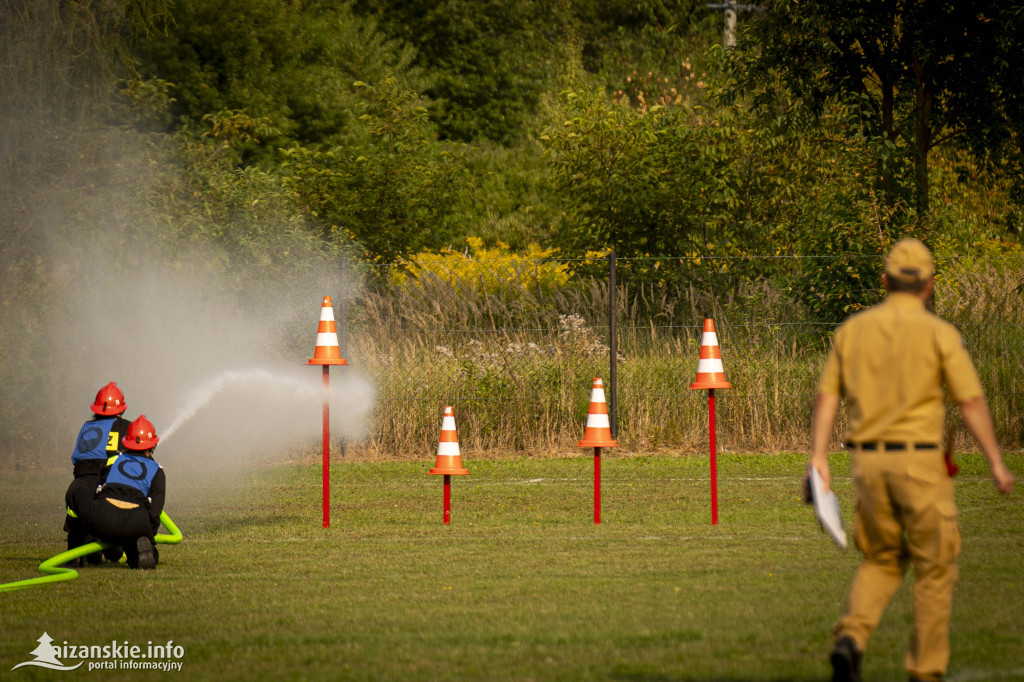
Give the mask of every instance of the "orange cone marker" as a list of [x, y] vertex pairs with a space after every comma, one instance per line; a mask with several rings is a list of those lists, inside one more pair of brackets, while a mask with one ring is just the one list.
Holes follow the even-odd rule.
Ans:
[[710, 451], [711, 507], [712, 526], [718, 524], [716, 444], [715, 407], [714, 392], [716, 388], [728, 389], [732, 387], [731, 383], [726, 381], [716, 332], [713, 319], [705, 318], [696, 379], [690, 386], [691, 390], [708, 389]]
[[602, 378], [595, 378], [592, 385], [590, 405], [585, 428], [584, 439], [578, 442], [578, 447], [614, 447], [619, 444], [612, 438], [607, 405], [604, 392], [603, 382]]
[[314, 355], [314, 357], [308, 360], [307, 365], [321, 365], [324, 391], [323, 418], [323, 528], [329, 527], [330, 512], [329, 507], [329, 464], [330, 460], [329, 441], [329, 366], [334, 365], [348, 365], [347, 361], [341, 356], [333, 310], [332, 300], [330, 296], [324, 296], [322, 304]]
[[444, 475], [443, 490], [443, 523], [446, 525], [450, 524], [450, 475], [469, 475], [469, 471], [462, 467], [460, 450], [452, 406], [445, 406], [444, 409], [435, 465], [427, 474]]
[[331, 296], [324, 296], [322, 306], [314, 354], [313, 358], [308, 360], [307, 365], [347, 365], [347, 361], [341, 357]]
[[690, 389], [732, 388], [731, 383], [726, 380], [716, 331], [713, 320], [707, 317], [704, 323], [696, 380], [691, 384]]
[[600, 512], [601, 500], [600, 485], [601, 481], [600, 464], [601, 447], [615, 447], [619, 445], [612, 437], [602, 378], [598, 377], [593, 380], [590, 404], [585, 430], [584, 439], [578, 442], [578, 447], [594, 447], [594, 525], [600, 524]]

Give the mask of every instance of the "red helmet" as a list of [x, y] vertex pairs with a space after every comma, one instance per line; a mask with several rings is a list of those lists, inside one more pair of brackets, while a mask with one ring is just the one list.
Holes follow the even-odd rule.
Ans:
[[111, 382], [100, 389], [96, 396], [94, 403], [90, 406], [91, 410], [98, 415], [109, 416], [121, 414], [125, 411], [126, 407], [124, 395], [122, 391], [118, 388], [115, 382]]
[[126, 431], [123, 441], [123, 446], [128, 449], [140, 451], [149, 449], [155, 447], [159, 440], [153, 425], [144, 415], [140, 415], [135, 421], [131, 422]]

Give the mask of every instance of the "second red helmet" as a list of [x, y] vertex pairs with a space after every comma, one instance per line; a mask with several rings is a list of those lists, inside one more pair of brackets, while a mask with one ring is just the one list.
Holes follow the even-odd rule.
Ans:
[[156, 446], [159, 441], [159, 437], [156, 434], [154, 425], [143, 415], [140, 415], [137, 419], [129, 424], [122, 442], [125, 448], [138, 451], [147, 450]]

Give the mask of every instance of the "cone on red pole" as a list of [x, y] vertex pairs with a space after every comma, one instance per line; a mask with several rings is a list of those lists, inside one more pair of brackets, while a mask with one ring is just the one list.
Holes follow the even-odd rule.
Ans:
[[713, 320], [707, 317], [704, 322], [696, 379], [690, 386], [691, 390], [721, 388], [726, 389], [732, 387], [731, 383], [726, 380], [716, 331]]
[[307, 365], [322, 366], [322, 381], [324, 389], [322, 438], [323, 438], [322, 475], [323, 499], [323, 527], [328, 529], [330, 520], [330, 476], [329, 472], [330, 458], [329, 407], [329, 366], [334, 365], [348, 365], [347, 361], [341, 356], [331, 296], [324, 296], [322, 303], [314, 356], [307, 361]]
[[593, 381], [589, 411], [585, 428], [584, 439], [578, 442], [578, 447], [615, 447], [619, 445], [612, 437], [602, 378], [597, 377]]
[[593, 380], [589, 410], [585, 428], [584, 439], [578, 442], [578, 447], [594, 447], [594, 524], [600, 524], [601, 520], [601, 447], [615, 447], [619, 445], [612, 437], [607, 404], [605, 398], [602, 378], [598, 377]]
[[452, 407], [447, 405], [444, 410], [435, 466], [427, 473], [432, 474], [461, 475], [469, 475], [469, 471], [462, 467], [460, 450]]
[[306, 364], [311, 365], [345, 365], [349, 363], [341, 356], [331, 296], [324, 296], [322, 304], [314, 355]]
[[716, 458], [715, 390], [732, 388], [731, 382], [726, 381], [716, 332], [713, 319], [705, 318], [696, 379], [690, 386], [691, 390], [708, 389], [710, 470], [711, 516], [711, 525], [717, 525], [718, 519], [717, 469]]
[[451, 496], [450, 487], [452, 475], [469, 475], [469, 471], [462, 467], [460, 451], [452, 406], [446, 406], [444, 410], [435, 466], [427, 474], [443, 475], [443, 525], [450, 525], [451, 513]]

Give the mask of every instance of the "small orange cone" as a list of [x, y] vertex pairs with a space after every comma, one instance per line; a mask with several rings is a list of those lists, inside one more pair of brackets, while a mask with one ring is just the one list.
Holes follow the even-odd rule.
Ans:
[[731, 383], [726, 381], [716, 332], [712, 318], [705, 318], [696, 379], [690, 386], [690, 389], [701, 389], [732, 388]]
[[432, 474], [459, 475], [469, 475], [469, 471], [462, 467], [460, 451], [452, 406], [446, 406], [444, 410], [435, 466], [427, 473]]
[[308, 360], [307, 365], [348, 365], [347, 361], [341, 357], [331, 297], [324, 295], [315, 348], [314, 357]]
[[602, 379], [598, 377], [593, 380], [590, 405], [585, 428], [584, 439], [578, 442], [578, 447], [615, 447], [619, 444], [612, 438]]

